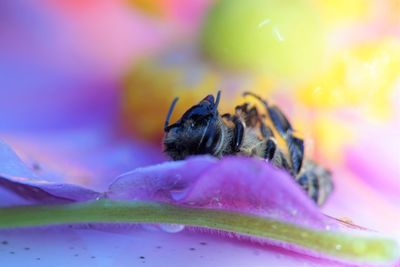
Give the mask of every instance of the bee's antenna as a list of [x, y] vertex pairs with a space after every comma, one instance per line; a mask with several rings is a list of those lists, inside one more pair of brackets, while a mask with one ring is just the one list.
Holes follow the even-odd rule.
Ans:
[[172, 115], [173, 110], [174, 110], [176, 104], [179, 99], [180, 98], [176, 97], [171, 104], [171, 105], [167, 114], [167, 115], [164, 126], [164, 131], [168, 131], [169, 121]]
[[217, 111], [218, 106], [220, 101], [221, 91], [220, 89], [217, 93], [216, 99], [214, 105], [214, 113], [218, 112]]

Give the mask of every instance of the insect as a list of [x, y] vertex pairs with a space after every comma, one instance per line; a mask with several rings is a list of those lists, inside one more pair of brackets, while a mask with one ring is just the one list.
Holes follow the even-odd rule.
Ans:
[[218, 109], [221, 94], [219, 90], [215, 99], [213, 95], [208, 95], [196, 105], [189, 108], [176, 123], [170, 124], [169, 122], [178, 99], [174, 99], [170, 107], [165, 121], [164, 130], [165, 134], [163, 142], [165, 153], [174, 160], [182, 160], [191, 155], [208, 154], [220, 158], [226, 155], [242, 155], [258, 157], [270, 162], [279, 168], [286, 170], [318, 205], [322, 205], [333, 190], [333, 183], [331, 177], [331, 172], [310, 159], [304, 159], [304, 141], [296, 135], [288, 119], [277, 106], [271, 106], [268, 102], [257, 95], [247, 91], [242, 95], [255, 98], [262, 105], [262, 113], [255, 105], [251, 105], [247, 102], [236, 106], [233, 114], [227, 113], [220, 116]]

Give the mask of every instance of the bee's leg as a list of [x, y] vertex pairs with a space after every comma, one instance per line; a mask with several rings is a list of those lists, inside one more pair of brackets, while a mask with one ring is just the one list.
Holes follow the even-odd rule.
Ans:
[[253, 106], [249, 111], [248, 108], [248, 103], [244, 104], [236, 107], [235, 109], [238, 117], [240, 113], [244, 113], [245, 118], [246, 126], [251, 127], [257, 127], [257, 124], [259, 124], [260, 130], [261, 136], [262, 134], [263, 139], [268, 140], [273, 134], [272, 130], [264, 123], [262, 115], [259, 114], [257, 108]]
[[329, 196], [333, 190], [333, 185], [331, 172], [322, 167], [316, 163], [312, 161], [308, 160], [309, 161], [305, 161], [303, 170], [296, 178], [296, 180], [301, 187], [307, 192], [308, 196], [314, 200], [318, 205], [324, 204], [326, 200]]
[[245, 127], [243, 122], [240, 118], [240, 117], [236, 115], [232, 115], [228, 113], [221, 116], [224, 118], [230, 121], [234, 124], [233, 137], [232, 143], [231, 144], [231, 148], [234, 153], [238, 152], [243, 140], [244, 132]]
[[252, 127], [252, 128], [256, 127], [259, 120], [259, 116], [258, 111], [256, 107], [251, 107], [253, 108], [248, 109], [248, 103], [246, 103], [244, 104], [235, 108], [236, 114], [237, 115], [241, 117], [242, 117], [245, 122], [247, 127]]
[[264, 153], [264, 159], [268, 160], [266, 161], [271, 161], [273, 159], [276, 152], [276, 150], [277, 146], [275, 141], [271, 139], [267, 139], [266, 141], [266, 145]]
[[268, 128], [264, 122], [264, 119], [261, 114], [259, 114], [257, 109], [256, 107], [252, 107], [249, 111], [246, 120], [248, 124], [255, 128], [255, 127], [259, 127], [260, 131], [261, 134], [263, 138], [267, 139], [271, 136], [273, 136], [272, 130], [269, 127]]
[[287, 145], [290, 158], [291, 164], [293, 171], [293, 173], [297, 175], [301, 169], [304, 156], [304, 143], [303, 139], [295, 136], [293, 132], [294, 132], [292, 127], [286, 116], [282, 113], [278, 107], [274, 106], [272, 107], [267, 107], [271, 120], [273, 123], [275, 128], [285, 141]]
[[260, 132], [262, 136], [263, 140], [266, 140], [264, 155], [264, 158], [270, 161], [273, 159], [277, 150], [277, 144], [272, 131], [264, 122], [261, 116], [258, 116], [258, 121], [260, 129]]
[[318, 178], [311, 172], [305, 172], [300, 175], [300, 176], [296, 178], [297, 183], [307, 192], [307, 195], [317, 203], [319, 198], [318, 194], [319, 190]]
[[272, 163], [276, 166], [287, 171], [292, 177], [295, 177], [295, 175], [293, 172], [293, 170], [290, 165], [286, 157], [283, 153], [283, 152], [278, 149], [277, 149], [272, 159]]
[[250, 92], [246, 92], [243, 94], [244, 96], [249, 95], [254, 97], [258, 100], [263, 104], [270, 118], [276, 129], [281, 135], [285, 135], [288, 131], [292, 131], [293, 130], [291, 124], [283, 113], [278, 107], [274, 106], [270, 106], [266, 100], [255, 94]]
[[275, 139], [273, 133], [272, 129], [267, 126], [264, 122], [256, 107], [252, 107], [249, 111], [247, 108], [248, 106], [247, 104], [242, 106], [246, 107], [243, 109], [241, 105], [236, 108], [237, 112], [240, 107], [242, 112], [246, 112], [246, 124], [250, 127], [259, 127], [260, 131], [262, 137], [265, 142], [265, 147], [263, 156], [267, 161], [271, 161], [274, 165], [278, 167], [287, 170], [293, 177], [294, 174], [288, 161], [283, 153], [277, 148], [277, 144]]
[[256, 127], [260, 127], [260, 132], [262, 137], [265, 142], [264, 159], [268, 160], [268, 161], [272, 160], [275, 154], [277, 147], [276, 141], [272, 138], [273, 134], [272, 130], [266, 126], [258, 112], [257, 108], [255, 106], [248, 110], [248, 103], [244, 104], [235, 108], [237, 114], [244, 113], [246, 121], [246, 126], [255, 128]]
[[244, 104], [236, 106], [235, 108], [235, 112], [238, 116], [238, 113], [243, 112], [241, 113], [247, 114], [248, 112], [248, 105], [249, 105], [248, 103], [244, 103]]
[[269, 106], [268, 102], [257, 95], [249, 92], [244, 93], [244, 95], [250, 95], [262, 102], [275, 128], [285, 141], [287, 145], [290, 156], [291, 165], [293, 170], [293, 173], [297, 175], [301, 169], [304, 156], [304, 141], [301, 139], [293, 135], [293, 129], [288, 119], [278, 107], [274, 106]]
[[285, 141], [287, 145], [290, 158], [291, 164], [293, 171], [293, 173], [297, 175], [301, 169], [304, 156], [304, 143], [303, 139], [295, 136], [292, 127], [289, 122], [285, 115], [281, 112], [279, 108], [274, 106], [269, 109], [269, 114], [274, 126]]
[[235, 115], [239, 117], [245, 123], [246, 127], [254, 127], [256, 122], [254, 120], [254, 116], [258, 116], [257, 110], [254, 112], [253, 108], [249, 110], [248, 108], [249, 104], [248, 103], [244, 103], [244, 104], [236, 106], [235, 109]]
[[260, 127], [260, 131], [263, 137], [263, 138], [267, 139], [271, 137], [274, 137], [274, 134], [271, 128], [267, 126], [264, 122], [262, 117], [259, 118]]
[[257, 108], [254, 106], [252, 108], [248, 109], [249, 104], [248, 103], [244, 103], [244, 104], [236, 106], [235, 109], [235, 114], [240, 117], [244, 120], [247, 127], [257, 127], [258, 122], [259, 123], [262, 123], [262, 120], [259, 113], [258, 112]]
[[318, 205], [322, 205], [333, 190], [333, 184], [330, 171], [329, 171], [312, 161], [305, 161], [303, 167], [304, 149], [304, 143], [303, 139], [296, 137], [292, 127], [288, 119], [278, 107], [274, 106], [269, 106], [268, 102], [257, 95], [249, 92], [244, 93], [245, 96], [250, 95], [258, 99], [264, 106], [275, 128], [285, 141], [287, 145], [290, 156], [291, 165], [290, 167], [285, 157], [280, 150], [276, 150], [273, 160], [274, 165], [288, 170], [296, 180], [304, 189], [308, 194]]

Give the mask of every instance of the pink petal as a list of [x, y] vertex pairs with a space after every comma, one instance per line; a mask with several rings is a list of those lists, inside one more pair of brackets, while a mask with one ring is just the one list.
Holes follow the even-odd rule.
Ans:
[[356, 144], [349, 147], [346, 151], [346, 155], [345, 159], [346, 167], [357, 175], [366, 183], [384, 195], [382, 196], [389, 198], [394, 201], [399, 201], [400, 183], [400, 157], [397, 150], [400, 149], [400, 127], [396, 125], [391, 126], [383, 125], [379, 125], [374, 129], [368, 129], [368, 135], [362, 135]]

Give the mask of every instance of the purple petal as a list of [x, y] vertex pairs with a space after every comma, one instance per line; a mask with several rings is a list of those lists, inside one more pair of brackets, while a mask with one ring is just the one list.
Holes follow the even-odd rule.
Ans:
[[[314, 229], [334, 228], [339, 225], [329, 218], [322, 215], [319, 209], [306, 195], [290, 176], [284, 172], [258, 159], [234, 157], [218, 160], [208, 157], [196, 157], [186, 161], [170, 162], [139, 169], [123, 175], [116, 180], [102, 197], [106, 196], [112, 199], [124, 199], [160, 201], [177, 205], [237, 211], [246, 214], [250, 213], [279, 220], [285, 223], [300, 225]], [[0, 187], [5, 188], [26, 199], [44, 203], [59, 203], [75, 201], [82, 201], [99, 197], [99, 193], [77, 186], [44, 182], [36, 179], [33, 174], [29, 175], [29, 169], [24, 165], [10, 148], [3, 144], [3, 156], [8, 160], [12, 159], [12, 165], [17, 167], [8, 172], [12, 174], [23, 174], [34, 178], [7, 177], [0, 177]], [[250, 241], [260, 243], [267, 248], [271, 246], [277, 246], [303, 254], [326, 258], [330, 258], [287, 242], [283, 240], [279, 241], [261, 239], [227, 233], [222, 235], [238, 239], [242, 239], [244, 243]], [[184, 233], [189, 235], [188, 230], [200, 231], [198, 228], [188, 227]], [[101, 229], [101, 224], [94, 224], [94, 229]], [[106, 226], [107, 232], [115, 226]], [[210, 231], [205, 228], [206, 233]]]
[[[83, 201], [97, 198], [99, 193], [76, 185], [60, 183], [53, 183], [42, 180], [40, 180], [33, 170], [27, 167], [9, 146], [2, 142], [0, 142], [0, 200], [1, 206], [35, 203], [46, 203], [50, 204], [74, 202], [75, 201]], [[15, 195], [13, 197], [9, 196], [11, 192]], [[11, 191], [9, 192], [4, 191], [6, 190]]]
[[25, 0], [2, 0], [1, 5], [1, 15], [0, 30], [2, 34], [2, 43], [0, 51], [0, 71], [2, 75], [0, 81], [0, 104], [1, 108], [0, 119], [0, 129], [17, 129], [24, 132], [28, 129], [62, 128], [68, 126], [79, 127], [93, 123], [115, 123], [118, 118], [119, 106], [119, 91], [120, 78], [126, 70], [126, 66], [131, 64], [145, 53], [164, 45], [171, 36], [171, 27], [167, 27], [162, 23], [148, 19], [128, 9], [126, 3], [119, 1], [94, 2], [84, 1], [81, 8], [73, 8], [76, 4], [67, 4], [60, 2]]
[[180, 205], [237, 211], [254, 214], [315, 228], [325, 228], [330, 221], [322, 214], [317, 206], [311, 201], [297, 184], [284, 172], [258, 159], [233, 157], [220, 160], [212, 159], [208, 157], [196, 157], [186, 161], [170, 162], [145, 168], [138, 169], [120, 176], [111, 186], [107, 194], [111, 199], [126, 199], [155, 200]]
[[137, 169], [126, 173], [117, 178], [111, 185], [107, 194], [110, 198], [115, 199], [149, 200], [164, 201], [172, 200], [172, 195], [181, 191], [189, 187], [200, 177], [202, 173], [207, 171], [207, 169], [217, 163], [216, 159], [209, 157], [200, 157], [182, 161], [174, 161]]
[[111, 182], [120, 174], [137, 167], [156, 163], [163, 160], [162, 154], [158, 146], [154, 146], [137, 141], [125, 140], [121, 138], [116, 138], [115, 134], [110, 127], [90, 127], [81, 129], [74, 129], [59, 131], [44, 131], [35, 134], [29, 133], [22, 134], [10, 133], [1, 133], [2, 138], [18, 152], [18, 155], [29, 168], [39, 177], [43, 180], [54, 182], [62, 182], [76, 184], [89, 187], [98, 191], [102, 191], [106, 190]]
[[120, 267], [135, 266], [195, 267], [206, 266], [229, 266], [244, 267], [251, 266], [255, 267], [270, 266], [297, 267], [301, 263], [308, 266], [347, 266], [323, 260], [324, 261], [287, 251], [271, 246], [264, 246], [220, 238], [216, 236], [187, 232], [172, 234], [144, 230], [136, 227], [132, 228], [117, 226], [110, 227], [105, 231], [89, 229], [70, 228], [22, 229], [1, 232], [0, 243], [0, 260], [8, 266], [21, 267], [29, 266], [31, 267], [52, 266], [62, 267], [67, 266], [116, 266]]
[[[320, 210], [288, 174], [263, 161], [253, 158], [229, 157], [219, 160], [207, 157], [196, 157], [185, 161], [169, 162], [154, 166], [138, 169], [120, 176], [110, 187], [106, 194], [110, 199], [133, 200], [148, 200], [164, 202], [171, 204], [197, 208], [214, 209], [219, 209], [227, 211], [235, 211], [246, 214], [254, 214], [286, 223], [329, 232], [334, 229], [338, 232], [343, 231], [352, 234], [373, 234], [365, 229], [344, 223], [322, 214]], [[314, 252], [281, 240], [251, 238], [237, 234], [227, 234], [228, 236], [257, 242], [268, 245], [273, 245], [314, 257], [330, 258], [329, 256]], [[199, 231], [210, 231], [203, 229]], [[194, 228], [195, 231], [200, 229]]]

